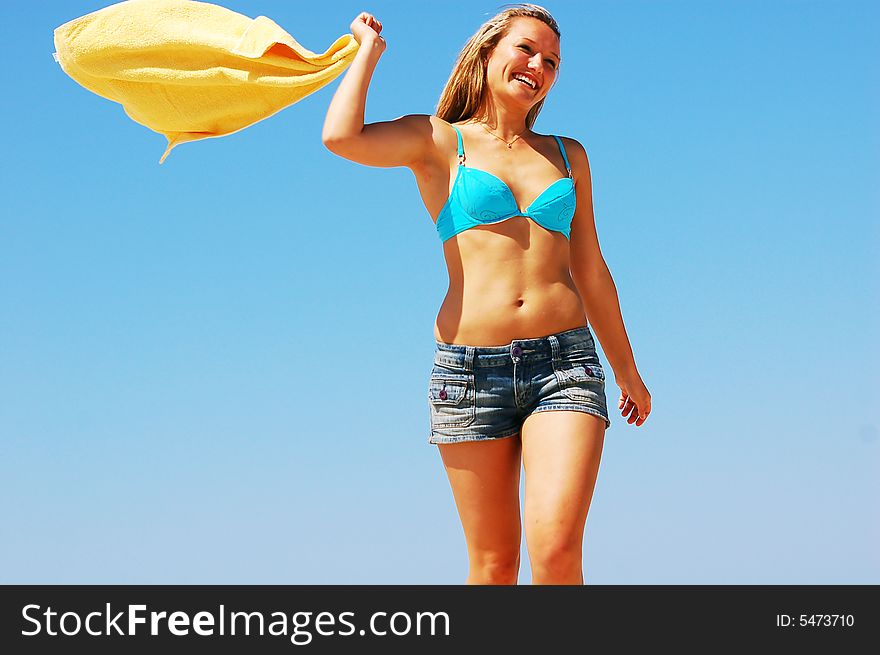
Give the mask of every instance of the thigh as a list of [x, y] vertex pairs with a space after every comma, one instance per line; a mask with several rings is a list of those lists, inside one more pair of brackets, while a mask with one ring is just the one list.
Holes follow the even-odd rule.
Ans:
[[605, 422], [603, 418], [590, 413], [575, 411], [558, 410], [534, 413], [527, 417], [522, 427], [522, 459], [525, 472], [524, 522], [526, 527], [526, 538], [530, 553], [536, 548], [544, 550], [563, 550], [581, 546], [586, 519], [597, 477], [604, 442]]
[[519, 488], [521, 461], [521, 447], [519, 434], [507, 438], [484, 441], [474, 441], [438, 445], [465, 534], [469, 555], [476, 556], [491, 553], [511, 558], [518, 557], [521, 541], [520, 500]]

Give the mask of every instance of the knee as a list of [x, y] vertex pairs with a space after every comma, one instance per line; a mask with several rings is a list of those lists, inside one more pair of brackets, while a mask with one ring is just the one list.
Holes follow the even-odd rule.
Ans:
[[491, 553], [484, 552], [471, 556], [470, 569], [467, 584], [501, 585], [513, 585], [517, 583], [520, 564], [519, 552], [507, 554]]
[[530, 562], [534, 577], [538, 577], [549, 580], [560, 580], [580, 577], [582, 567], [582, 550], [579, 545], [565, 544], [545, 545], [534, 554], [530, 553]]

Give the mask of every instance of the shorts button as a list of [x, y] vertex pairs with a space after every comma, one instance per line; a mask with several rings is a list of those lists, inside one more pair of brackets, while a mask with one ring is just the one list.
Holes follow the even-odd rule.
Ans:
[[446, 400], [447, 398], [447, 393], [445, 389], [443, 389], [439, 392], [439, 396], [441, 400]]
[[585, 367], [586, 369], [587, 374], [591, 376], [593, 375], [593, 370], [589, 367]]
[[522, 354], [522, 350], [520, 346], [516, 345], [512, 348], [512, 354], [517, 357], [518, 357]]

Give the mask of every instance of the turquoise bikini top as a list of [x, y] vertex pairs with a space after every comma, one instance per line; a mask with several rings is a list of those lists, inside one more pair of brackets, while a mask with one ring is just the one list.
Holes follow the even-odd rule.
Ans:
[[512, 192], [506, 183], [491, 173], [464, 165], [465, 156], [461, 132], [453, 125], [457, 134], [459, 164], [452, 190], [436, 221], [436, 227], [442, 242], [463, 231], [476, 226], [496, 223], [518, 216], [526, 216], [548, 230], [560, 232], [570, 241], [570, 227], [576, 205], [576, 192], [571, 170], [562, 141], [554, 135], [559, 147], [569, 176], [552, 182], [524, 211], [519, 208]]

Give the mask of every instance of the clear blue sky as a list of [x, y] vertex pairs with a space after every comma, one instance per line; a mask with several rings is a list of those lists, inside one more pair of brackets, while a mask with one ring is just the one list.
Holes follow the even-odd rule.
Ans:
[[[127, 118], [121, 107], [73, 83], [52, 59], [54, 27], [110, 3], [55, 1], [2, 3], [4, 142], [0, 255], [0, 583], [462, 583], [468, 569], [464, 537], [437, 448], [428, 444], [427, 386], [433, 349], [433, 322], [448, 285], [440, 243], [408, 169], [365, 168], [332, 155], [319, 141], [324, 113], [340, 79], [282, 112], [231, 136], [181, 145], [159, 166], [165, 139]], [[653, 395], [653, 415], [636, 429], [614, 412], [585, 534], [586, 583], [880, 583], [880, 386], [878, 382], [880, 164], [878, 2], [556, 1], [547, 5], [562, 26], [563, 70], [535, 129], [578, 138], [591, 156], [596, 224], [642, 375]], [[221, 4], [248, 16], [267, 15], [313, 52], [325, 50], [363, 9], [380, 17], [388, 43], [368, 97], [367, 122], [432, 111], [460, 46], [501, 3], [229, 0]], [[609, 372], [608, 405], [615, 410], [618, 391]], [[520, 583], [531, 580], [525, 549]]]

